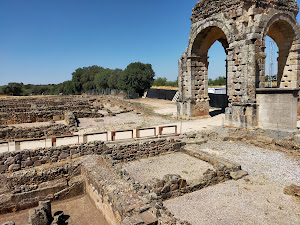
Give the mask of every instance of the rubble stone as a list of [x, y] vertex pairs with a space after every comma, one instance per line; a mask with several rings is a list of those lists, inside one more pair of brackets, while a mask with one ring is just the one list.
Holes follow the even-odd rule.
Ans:
[[300, 186], [295, 185], [291, 184], [293, 185], [288, 186], [284, 189], [284, 193], [288, 195], [300, 197]]

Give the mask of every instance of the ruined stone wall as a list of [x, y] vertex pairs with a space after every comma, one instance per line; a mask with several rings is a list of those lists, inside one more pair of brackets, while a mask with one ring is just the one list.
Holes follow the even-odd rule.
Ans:
[[[107, 221], [111, 224], [129, 224], [133, 225], [135, 220], [146, 221], [152, 220], [154, 224], [159, 220], [159, 224], [188, 224], [177, 219], [164, 207], [161, 201], [151, 195], [147, 189], [127, 175], [119, 168], [123, 165], [120, 163], [179, 150], [182, 144], [172, 139], [159, 139], [156, 140], [137, 142], [126, 144], [105, 146], [102, 142], [97, 142], [83, 145], [71, 146], [64, 146], [60, 148], [52, 148], [1, 154], [0, 157], [0, 167], [2, 169], [10, 164], [10, 169], [1, 171], [0, 178], [0, 213], [13, 212], [38, 205], [38, 201], [51, 200], [60, 200], [76, 196], [85, 193], [91, 197], [97, 207], [105, 216]], [[34, 167], [45, 163], [48, 164], [41, 167]], [[34, 161], [33, 168], [31, 163], [28, 161]], [[84, 155], [89, 155], [85, 157], [77, 158]], [[24, 162], [29, 163], [26, 166]]]
[[61, 124], [53, 124], [53, 125], [37, 127], [26, 127], [0, 126], [0, 140], [4, 140], [4, 141], [8, 140], [23, 139], [38, 138], [55, 136], [59, 136], [67, 134], [70, 134], [70, 130], [68, 126]]
[[2, 196], [0, 199], [0, 214], [8, 213], [22, 210], [37, 206], [39, 201], [50, 200], [61, 200], [84, 194], [85, 190], [83, 179], [80, 175], [81, 174], [80, 165], [80, 160], [75, 162], [66, 162], [60, 165], [49, 165], [48, 167], [40, 168], [33, 168], [29, 170], [23, 170], [12, 173], [9, 173], [0, 175], [0, 195]]
[[276, 9], [282, 11], [287, 11], [291, 12], [296, 16], [299, 10], [298, 6], [296, 2], [292, 0], [248, 0], [244, 1], [236, 0], [225, 0], [221, 1], [209, 0], [203, 0], [196, 3], [194, 8], [191, 19], [193, 23], [197, 22], [219, 13], [232, 13], [232, 11], [238, 7], [248, 8], [252, 5], [255, 5], [256, 8], [263, 8], [261, 9], [271, 8]]
[[118, 114], [134, 111], [132, 107], [126, 103], [122, 103], [124, 106], [115, 100], [111, 100], [105, 97], [75, 97], [77, 96], [67, 97], [62, 96], [58, 97], [53, 97], [27, 97], [0, 99], [0, 125], [7, 125], [24, 123], [47, 122], [52, 120], [56, 121], [65, 119], [65, 112], [72, 111], [77, 118], [97, 118], [105, 116], [112, 116]]
[[104, 116], [97, 111], [103, 108], [99, 106], [94, 106], [93, 103], [95, 99], [82, 98], [74, 97], [66, 97], [56, 98], [58, 97], [30, 98], [16, 98], [0, 99], [0, 124], [4, 125], [24, 123], [41, 122], [45, 122], [53, 120], [64, 120], [64, 113], [67, 111], [71, 111], [75, 113], [79, 117], [100, 117]]
[[257, 126], [258, 118], [256, 99], [256, 88], [264, 88], [265, 74], [265, 39], [268, 34], [275, 41], [279, 48], [278, 69], [278, 87], [283, 88], [299, 88], [300, 67], [300, 27], [296, 20], [296, 16], [299, 10], [297, 2], [293, 0], [287, 1], [276, 0], [268, 1], [245, 0], [237, 1], [231, 1], [225, 0], [221, 1], [203, 0], [197, 3], [195, 7], [191, 18], [192, 22], [189, 44], [186, 51], [179, 61], [179, 88], [180, 96], [178, 106], [178, 112], [183, 117], [188, 117], [208, 115], [209, 111], [209, 98], [207, 93], [208, 85], [208, 73], [209, 59], [207, 55], [209, 49], [215, 41], [219, 41], [222, 45], [226, 54], [226, 68], [228, 107], [226, 111], [226, 120], [228, 125], [243, 127]]
[[6, 152], [0, 154], [0, 173], [5, 173], [11, 171], [17, 171], [25, 168], [43, 165], [41, 164], [54, 163], [63, 160], [77, 158], [86, 155], [94, 154], [99, 155], [105, 155], [107, 159], [113, 161], [112, 165], [119, 162], [125, 162], [156, 155], [167, 152], [177, 151], [181, 147], [181, 143], [177, 142], [172, 139], [168, 140], [164, 139], [159, 139], [145, 142], [136, 142], [129, 144], [111, 145], [107, 145], [102, 142], [94, 142], [85, 144], [69, 146], [64, 146], [47, 148], [43, 148], [32, 150], [25, 150], [14, 152]]

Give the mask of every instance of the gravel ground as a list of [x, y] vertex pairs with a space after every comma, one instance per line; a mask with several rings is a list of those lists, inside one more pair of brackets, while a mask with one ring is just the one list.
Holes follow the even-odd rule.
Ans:
[[204, 172], [208, 169], [213, 169], [212, 165], [203, 161], [187, 155], [183, 153], [172, 153], [170, 154], [164, 155], [140, 160], [128, 163], [123, 166], [126, 170], [132, 177], [140, 182], [145, 182], [152, 178], [157, 178], [162, 179], [164, 175], [169, 174], [179, 174], [180, 176], [188, 181], [200, 178]]
[[146, 98], [142, 98], [138, 99], [130, 100], [133, 102], [140, 103], [145, 106], [153, 109], [155, 113], [161, 114], [163, 115], [167, 115], [171, 117], [176, 118], [177, 112], [177, 104], [178, 103], [167, 100], [157, 99]]
[[169, 200], [164, 203], [166, 207], [170, 209], [175, 216], [188, 221], [192, 224], [196, 225], [223, 224], [256, 224], [289, 224], [300, 225], [300, 207], [298, 202], [290, 196], [284, 195], [281, 188], [265, 182], [257, 182], [254, 177], [249, 176], [250, 181], [248, 184], [245, 180], [233, 181], [228, 181], [218, 185], [205, 188], [201, 190], [175, 199]]
[[226, 142], [218, 141], [214, 142], [209, 142], [201, 146], [203, 150], [209, 153], [216, 154], [220, 156], [229, 160], [234, 161], [242, 165], [242, 168], [252, 175], [265, 177], [265, 178], [275, 182], [283, 187], [292, 184], [300, 185], [300, 166], [299, 162], [288, 156], [282, 152], [274, 151], [243, 144], [235, 142]]
[[295, 224], [300, 225], [300, 201], [293, 197], [283, 194], [283, 188], [292, 183], [300, 186], [300, 167], [298, 162], [283, 153], [256, 147], [236, 142], [210, 141], [202, 146], [196, 145], [189, 145], [188, 148], [194, 151], [205, 151], [219, 156], [240, 164], [245, 171], [249, 172], [249, 176], [237, 181], [230, 181], [210, 187], [201, 190], [181, 197], [169, 200], [164, 203], [172, 212], [175, 216], [186, 220], [195, 225], [206, 224]]

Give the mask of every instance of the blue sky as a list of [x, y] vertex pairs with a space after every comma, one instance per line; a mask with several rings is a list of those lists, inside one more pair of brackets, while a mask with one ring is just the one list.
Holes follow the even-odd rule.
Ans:
[[[37, 84], [59, 83], [71, 79], [71, 73], [77, 68], [86, 66], [97, 65], [107, 68], [119, 68], [124, 69], [129, 63], [139, 61], [145, 63], [151, 63], [157, 76], [175, 80], [178, 73], [178, 59], [187, 46], [191, 22], [189, 18], [197, 0], [155, 0], [147, 1], [141, 0], [113, 1], [91, 0], [0, 0], [0, 86], [12, 82], [19, 82]], [[209, 51], [210, 63], [211, 67], [209, 71], [212, 78], [225, 74], [225, 54], [220, 44], [215, 43]]]

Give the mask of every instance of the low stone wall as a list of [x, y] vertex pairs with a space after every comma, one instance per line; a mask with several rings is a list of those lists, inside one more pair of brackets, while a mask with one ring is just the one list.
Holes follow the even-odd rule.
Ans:
[[80, 175], [81, 171], [79, 166], [81, 161], [79, 160], [72, 162], [66, 162], [62, 165], [50, 165], [47, 167], [38, 167], [28, 170], [24, 170], [12, 173], [9, 173], [0, 175], [0, 197], [0, 214], [12, 212], [21, 210], [37, 206], [39, 201], [50, 200], [60, 200], [70, 198], [85, 193], [85, 188], [82, 175]]
[[52, 136], [59, 136], [67, 134], [71, 134], [68, 126], [61, 124], [53, 124], [53, 125], [37, 127], [24, 127], [4, 126], [0, 127], [0, 140], [10, 140], [21, 139], [36, 138], [40, 138], [45, 137], [45, 135], [49, 137]]
[[[0, 162], [2, 169], [0, 176], [0, 194], [3, 198], [0, 201], [0, 213], [14, 212], [23, 209], [37, 206], [39, 201], [64, 199], [85, 193], [89, 195], [96, 205], [105, 216], [107, 221], [111, 224], [135, 224], [136, 220], [143, 221], [147, 224], [152, 224], [147, 222], [151, 221], [155, 224], [159, 224], [166, 225], [175, 222], [174, 224], [188, 224], [177, 219], [165, 208], [159, 199], [153, 198], [153, 194], [143, 185], [126, 175], [124, 171], [120, 170], [122, 163], [138, 159], [180, 150], [182, 143], [171, 139], [156, 139], [152, 140], [115, 145], [111, 144], [106, 145], [102, 142], [97, 142], [86, 144], [70, 146], [63, 146], [59, 148], [47, 148], [0, 154]], [[85, 157], [79, 157], [85, 155]], [[43, 164], [47, 165], [39, 166]]]
[[[18, 112], [14, 112], [13, 114], [9, 113], [0, 113], [0, 124], [5, 125], [17, 124], [24, 123], [45, 122], [47, 122], [53, 120], [57, 121], [60, 120], [64, 120], [64, 113], [70, 109], [66, 108], [65, 111], [40, 111]], [[76, 111], [71, 111], [79, 118], [98, 118], [103, 117], [103, 114], [97, 112], [85, 111], [78, 111], [74, 110]]]
[[149, 141], [141, 141], [128, 144], [112, 145], [107, 145], [102, 142], [92, 142], [90, 143], [77, 145], [35, 149], [36, 150], [25, 150], [14, 152], [6, 152], [0, 154], [0, 173], [4, 173], [13, 171], [17, 171], [27, 167], [37, 166], [48, 163], [52, 163], [67, 159], [73, 159], [81, 156], [93, 154], [100, 155], [105, 155], [106, 157], [113, 165], [122, 162], [130, 161], [167, 152], [178, 151], [182, 145], [182, 142], [177, 142], [172, 139], [156, 139]]
[[72, 129], [76, 130], [78, 125], [78, 122], [76, 117], [73, 112], [68, 111], [66, 112], [65, 112], [64, 116], [66, 124]]
[[[117, 114], [129, 112], [133, 111], [133, 107], [129, 104], [122, 102], [125, 106], [121, 106], [120, 101], [116, 100], [112, 100], [105, 97], [100, 96], [96, 98], [79, 96], [48, 96], [46, 97], [25, 97], [0, 99], [0, 125], [8, 125], [24, 123], [44, 122], [61, 120], [65, 119], [65, 112], [69, 111], [74, 113], [75, 117], [80, 118], [96, 118], [103, 117], [104, 115], [112, 116]], [[103, 110], [103, 114], [99, 111]]]
[[96, 206], [103, 214], [110, 225], [121, 225], [153, 224], [168, 225], [172, 224], [183, 225], [188, 225], [189, 223], [176, 218], [172, 214], [168, 209], [163, 206], [163, 203], [160, 199], [156, 198], [154, 193], [151, 193], [148, 187], [136, 181], [117, 166], [117, 167], [112, 166], [105, 158], [88, 156], [82, 163], [82, 174], [84, 175], [86, 182], [86, 192], [94, 202]]

